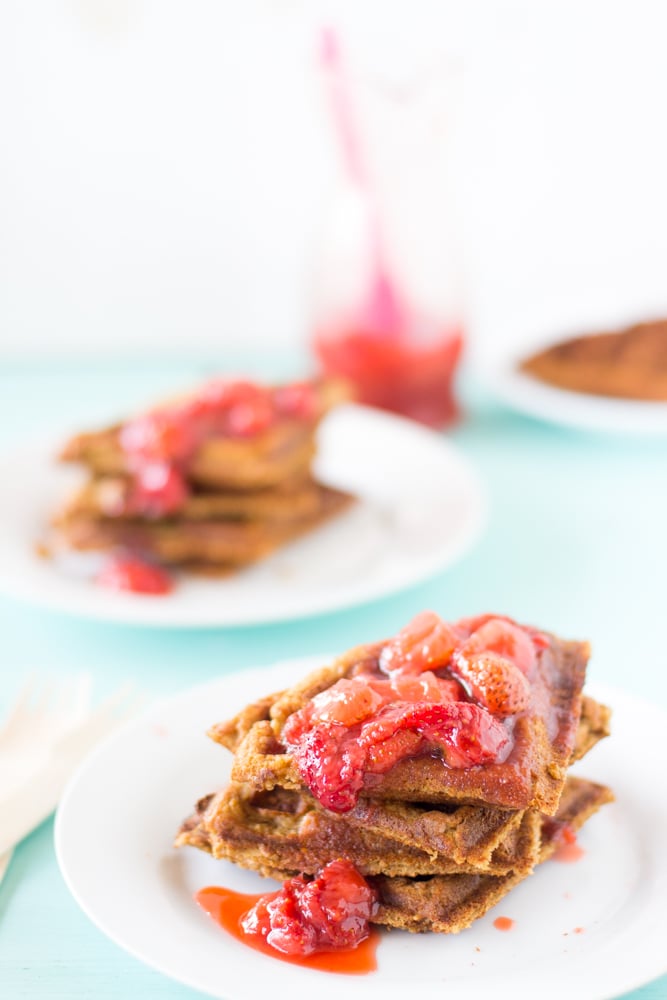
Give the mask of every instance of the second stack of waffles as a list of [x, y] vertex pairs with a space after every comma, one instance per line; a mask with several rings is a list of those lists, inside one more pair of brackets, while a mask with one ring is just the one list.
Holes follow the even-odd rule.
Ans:
[[89, 474], [86, 482], [53, 521], [59, 543], [76, 550], [128, 550], [164, 564], [217, 574], [229, 572], [262, 558], [346, 508], [352, 497], [317, 481], [312, 470], [318, 424], [325, 413], [344, 397], [343, 387], [333, 382], [322, 381], [269, 387], [237, 382], [215, 382], [180, 400], [165, 404], [116, 426], [75, 436], [61, 454], [64, 461], [82, 463]]

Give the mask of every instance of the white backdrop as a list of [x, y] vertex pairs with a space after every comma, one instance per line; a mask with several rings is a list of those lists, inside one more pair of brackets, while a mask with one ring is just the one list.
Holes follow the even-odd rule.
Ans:
[[665, 56], [667, 6], [659, 0], [518, 0], [310, 2], [295, 0], [1, 0], [0, 5], [0, 357], [164, 354], [256, 344], [278, 348], [305, 336], [306, 293], [313, 236], [334, 174], [335, 153], [314, 70], [313, 26], [324, 18], [339, 22], [352, 52], [362, 63], [384, 58], [397, 49], [459, 57], [465, 68], [465, 129], [460, 199], [466, 226], [466, 259], [472, 335], [477, 350], [489, 355], [521, 336], [650, 314], [667, 308], [667, 60]]

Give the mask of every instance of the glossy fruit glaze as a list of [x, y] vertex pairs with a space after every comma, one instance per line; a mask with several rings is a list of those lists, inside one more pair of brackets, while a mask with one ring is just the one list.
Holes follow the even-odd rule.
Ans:
[[467, 768], [504, 761], [512, 750], [511, 717], [527, 709], [530, 703], [530, 683], [540, 650], [548, 644], [548, 639], [538, 631], [522, 628], [508, 618], [486, 615], [449, 625], [432, 612], [422, 612], [381, 648], [376, 670], [367, 667], [324, 690], [287, 718], [280, 740], [293, 757], [303, 781], [325, 808], [342, 813], [354, 807], [368, 775], [384, 774], [403, 758], [429, 755], [439, 757], [449, 768]]
[[376, 967], [375, 952], [378, 934], [369, 927], [369, 921], [377, 907], [376, 894], [348, 860], [338, 860], [327, 865], [312, 880], [300, 876], [286, 881], [279, 891], [262, 895], [245, 895], [220, 887], [209, 887], [200, 891], [196, 897], [198, 904], [231, 934], [249, 946], [280, 959], [324, 970], [359, 974], [372, 971]]

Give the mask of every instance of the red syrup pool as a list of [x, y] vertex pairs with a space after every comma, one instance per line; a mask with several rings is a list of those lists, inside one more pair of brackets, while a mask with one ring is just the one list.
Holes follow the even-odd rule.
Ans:
[[196, 902], [215, 922], [239, 942], [274, 959], [296, 965], [321, 971], [352, 975], [364, 975], [377, 970], [376, 950], [380, 939], [380, 933], [371, 927], [368, 937], [354, 948], [303, 955], [287, 955], [273, 948], [258, 934], [249, 934], [244, 931], [241, 924], [243, 918], [261, 898], [263, 894], [244, 894], [222, 887], [208, 887], [199, 891], [195, 897]]

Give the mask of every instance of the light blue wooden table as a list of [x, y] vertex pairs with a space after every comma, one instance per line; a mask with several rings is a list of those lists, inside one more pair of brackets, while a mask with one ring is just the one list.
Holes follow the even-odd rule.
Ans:
[[[151, 695], [170, 693], [224, 673], [288, 657], [341, 648], [394, 631], [420, 609], [431, 606], [450, 618], [492, 608], [571, 636], [591, 638], [595, 650], [589, 677], [623, 687], [667, 708], [666, 576], [667, 558], [667, 441], [610, 440], [560, 430], [510, 414], [469, 391], [467, 418], [451, 435], [478, 468], [492, 502], [487, 534], [464, 561], [444, 574], [401, 595], [365, 607], [305, 621], [257, 628], [172, 632], [89, 623], [0, 598], [0, 711], [5, 710], [27, 671], [59, 674], [91, 669], [100, 696], [130, 677]], [[68, 893], [55, 863], [50, 820], [20, 845], [0, 892], [0, 998], [26, 998], [188, 1000], [198, 994], [153, 972], [114, 946], [88, 921]], [[59, 428], [91, 425], [216, 370], [214, 364], [144, 364], [27, 368], [7, 366], [0, 371], [0, 447], [8, 448], [33, 435], [52, 437]], [[633, 1000], [667, 999], [667, 976], [632, 994]], [[266, 362], [260, 374], [291, 374], [298, 359]], [[666, 760], [650, 762], [664, 781]]]

